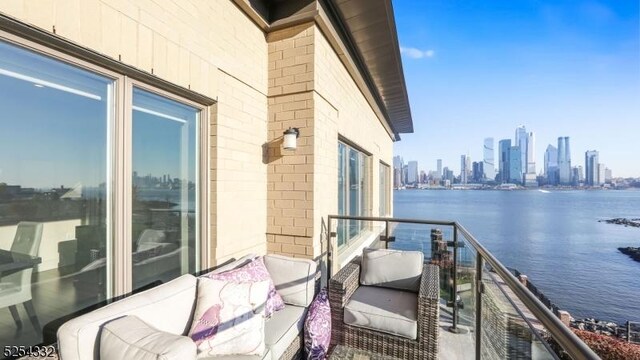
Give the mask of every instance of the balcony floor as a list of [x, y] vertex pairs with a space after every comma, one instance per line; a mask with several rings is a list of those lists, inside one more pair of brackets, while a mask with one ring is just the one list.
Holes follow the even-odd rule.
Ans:
[[439, 324], [440, 328], [439, 341], [439, 352], [438, 359], [443, 360], [470, 360], [475, 359], [475, 334], [471, 331], [465, 333], [457, 334], [453, 333], [448, 330], [452, 323], [452, 316], [450, 313], [450, 309], [441, 306]]

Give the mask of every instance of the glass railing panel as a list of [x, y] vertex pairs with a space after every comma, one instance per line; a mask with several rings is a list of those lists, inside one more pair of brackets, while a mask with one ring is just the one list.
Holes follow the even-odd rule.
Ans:
[[460, 232], [457, 237], [458, 243], [456, 257], [457, 264], [456, 281], [456, 297], [454, 306], [458, 309], [458, 313], [457, 325], [463, 333], [467, 331], [472, 333], [476, 331], [476, 296], [477, 292], [476, 285], [476, 263], [477, 253], [469, 241]]
[[499, 275], [485, 267], [482, 275], [483, 291], [481, 297], [481, 359], [558, 359], [555, 354], [544, 340], [547, 332], [538, 320], [517, 297]]

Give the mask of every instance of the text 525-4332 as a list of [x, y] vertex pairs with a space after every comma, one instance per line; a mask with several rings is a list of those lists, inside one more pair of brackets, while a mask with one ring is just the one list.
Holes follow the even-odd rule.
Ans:
[[7, 345], [6, 345], [3, 348], [3, 358], [18, 358], [23, 357], [28, 355], [32, 356], [43, 357], [55, 357], [55, 348], [53, 345], [39, 346], [38, 345], [34, 346]]

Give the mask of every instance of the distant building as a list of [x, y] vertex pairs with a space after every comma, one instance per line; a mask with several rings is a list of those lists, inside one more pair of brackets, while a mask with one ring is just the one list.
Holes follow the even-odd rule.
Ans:
[[407, 165], [408, 168], [407, 173], [407, 184], [415, 184], [419, 182], [418, 163], [417, 161], [409, 161]]
[[602, 185], [605, 184], [605, 175], [606, 177], [605, 171], [606, 167], [605, 164], [599, 163], [598, 166], [598, 185]]
[[559, 184], [564, 185], [570, 185], [572, 181], [571, 176], [571, 163], [570, 148], [569, 137], [558, 137], [558, 176]]
[[527, 163], [526, 172], [528, 174], [533, 174], [535, 178], [536, 171], [535, 148], [535, 136], [534, 132], [529, 132], [527, 137], [527, 141], [526, 162]]
[[495, 168], [495, 164], [494, 139], [491, 137], [484, 139], [483, 156], [483, 164], [484, 178], [493, 181], [495, 177], [496, 173]]
[[468, 175], [469, 171], [468, 166], [468, 160], [466, 155], [461, 155], [461, 162], [460, 183], [465, 185], [468, 181]]
[[399, 188], [403, 186], [404, 184], [404, 180], [403, 171], [404, 165], [402, 157], [398, 156], [394, 156], [393, 160], [394, 176], [394, 188]]
[[608, 168], [605, 168], [605, 182], [606, 184], [610, 184], [612, 181], [612, 170]]
[[552, 185], [557, 185], [559, 180], [558, 177], [558, 152], [557, 148], [549, 144], [545, 152], [544, 163], [544, 174], [547, 184]]
[[512, 146], [509, 150], [509, 182], [512, 183], [521, 184], [523, 181], [522, 170], [521, 165], [522, 167], [521, 156], [521, 150], [519, 146]]
[[472, 165], [472, 181], [475, 183], [483, 182], [484, 180], [484, 171], [483, 166], [484, 168], [484, 162], [473, 162]]
[[419, 179], [419, 183], [427, 183], [427, 175], [424, 170], [421, 170], [420, 172]]
[[443, 177], [442, 160], [443, 159], [437, 159], [437, 167], [436, 174], [437, 174], [435, 178], [437, 179], [441, 179]]
[[580, 183], [580, 171], [579, 167], [574, 167], [572, 168], [571, 177], [571, 184], [575, 186], [579, 185]]
[[449, 183], [450, 184], [454, 182], [454, 172], [447, 167], [446, 166], [443, 170], [443, 179], [444, 181], [448, 181]]
[[582, 166], [580, 164], [578, 167], [577, 165], [578, 173], [578, 183], [584, 183], [584, 170]]
[[[520, 183], [522, 180], [522, 174], [526, 173], [527, 167], [527, 152], [528, 146], [527, 148], [528, 134], [525, 125], [521, 125], [516, 128], [515, 137], [515, 142], [514, 146], [516, 146], [519, 148], [520, 154], [519, 158], [521, 163], [520, 168]], [[510, 174], [511, 178], [515, 178], [514, 174]], [[512, 167], [512, 169], [516, 167]]]
[[511, 144], [511, 139], [504, 139], [499, 142], [499, 166], [500, 182], [505, 183], [509, 182], [510, 176], [509, 167], [509, 159]]
[[599, 152], [595, 150], [585, 151], [585, 185], [592, 186], [596, 186], [600, 184], [599, 179], [598, 165], [599, 163]]
[[398, 188], [402, 187], [403, 183], [402, 178], [402, 168], [394, 168], [394, 188]]

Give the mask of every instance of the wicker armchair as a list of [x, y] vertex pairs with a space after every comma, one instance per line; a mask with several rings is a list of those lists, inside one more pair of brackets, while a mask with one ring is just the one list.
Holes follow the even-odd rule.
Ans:
[[364, 328], [344, 324], [344, 307], [359, 286], [360, 262], [359, 258], [342, 268], [329, 282], [329, 299], [331, 308], [332, 324], [331, 346], [342, 345], [403, 359], [438, 359], [439, 281], [439, 269], [436, 265], [424, 264], [418, 296], [418, 328], [416, 340], [406, 338]]

